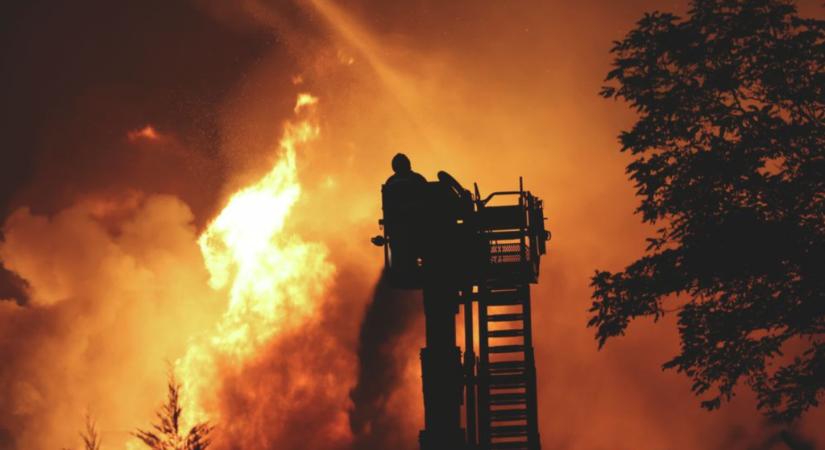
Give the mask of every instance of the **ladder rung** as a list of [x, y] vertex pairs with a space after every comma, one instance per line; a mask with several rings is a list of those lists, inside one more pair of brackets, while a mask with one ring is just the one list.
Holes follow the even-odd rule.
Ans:
[[489, 353], [516, 353], [525, 351], [525, 345], [504, 345], [502, 346], [493, 346], [489, 347]]
[[485, 304], [494, 306], [499, 305], [503, 306], [506, 305], [522, 305], [524, 298], [522, 292], [519, 290], [503, 290], [499, 291], [490, 291], [485, 299]]
[[526, 387], [526, 380], [523, 374], [519, 374], [517, 375], [493, 375], [489, 377], [489, 385], [494, 388], [505, 388]]
[[528, 450], [529, 441], [504, 441], [502, 442], [497, 442], [491, 443], [491, 449], [496, 450]]
[[488, 337], [519, 337], [524, 336], [524, 329], [507, 329], [505, 330], [492, 330], [488, 331]]
[[488, 367], [491, 371], [506, 370], [523, 370], [525, 367], [525, 361], [498, 361], [488, 363]]
[[524, 315], [520, 313], [516, 313], [514, 314], [500, 314], [488, 315], [487, 320], [493, 322], [519, 321], [523, 321]]
[[492, 437], [511, 437], [526, 436], [527, 432], [527, 425], [507, 425], [505, 426], [494, 426], [490, 427], [490, 433]]
[[529, 232], [518, 230], [513, 229], [507, 230], [493, 230], [495, 229], [483, 232], [483, 236], [490, 241], [505, 240], [512, 240], [519, 239], [523, 236], [527, 236]]
[[521, 291], [525, 297], [529, 296], [529, 287], [517, 284], [514, 284], [514, 280], [500, 279], [489, 279], [485, 286], [486, 292], [501, 291]]
[[508, 368], [506, 369], [494, 369], [488, 370], [489, 377], [490, 376], [507, 375], [511, 375], [526, 376], [526, 372], [524, 368], [518, 369], [520, 368]]
[[523, 393], [506, 393], [504, 394], [491, 394], [489, 397], [489, 403], [492, 405], [515, 405], [526, 404], [526, 395]]
[[490, 418], [494, 421], [510, 421], [523, 420], [527, 418], [527, 409], [501, 409], [499, 410], [494, 410], [490, 411]]
[[510, 369], [512, 370], [505, 370], [490, 372], [489, 373], [488, 377], [507, 376], [514, 376], [521, 377], [526, 379], [527, 375], [526, 371], [520, 370]]

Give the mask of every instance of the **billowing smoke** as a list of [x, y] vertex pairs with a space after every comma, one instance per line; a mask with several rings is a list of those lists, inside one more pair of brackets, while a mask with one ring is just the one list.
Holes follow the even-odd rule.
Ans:
[[130, 426], [148, 418], [159, 400], [154, 396], [163, 382], [164, 360], [185, 350], [188, 339], [210, 322], [220, 301], [208, 287], [189, 208], [173, 196], [151, 196], [135, 209], [134, 217], [123, 221], [116, 234], [110, 233], [96, 216], [94, 204], [80, 204], [48, 217], [20, 209], [6, 221], [0, 255], [10, 269], [29, 282], [31, 299], [26, 305], [0, 301], [0, 353], [4, 358], [0, 371], [0, 397], [4, 406], [0, 415], [0, 434], [4, 449], [47, 449], [68, 446], [77, 440], [78, 419], [86, 412], [100, 418], [102, 437], [111, 444], [121, 443], [129, 436]]
[[413, 291], [405, 291], [392, 288], [384, 271], [374, 291], [361, 326], [357, 351], [358, 361], [358, 380], [350, 395], [353, 404], [349, 416], [350, 426], [354, 435], [354, 450], [409, 449], [416, 448], [415, 431], [408, 428], [410, 410], [409, 406], [395, 402], [393, 397], [404, 384], [411, 349], [402, 345], [405, 337], [413, 332], [413, 326], [422, 325], [423, 307], [421, 296]]

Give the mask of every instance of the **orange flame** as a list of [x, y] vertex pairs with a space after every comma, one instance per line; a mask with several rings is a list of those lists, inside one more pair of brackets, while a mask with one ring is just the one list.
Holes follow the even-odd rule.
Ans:
[[298, 95], [294, 109], [294, 113], [299, 113], [303, 109], [317, 104], [318, 99], [310, 94], [302, 93]]
[[[210, 278], [210, 284], [213, 289], [226, 291], [228, 296], [227, 308], [214, 329], [191, 344], [186, 354], [176, 362], [176, 368], [181, 378], [187, 399], [185, 409], [187, 423], [205, 420], [216, 420], [215, 414], [208, 409], [208, 391], [217, 385], [217, 367], [240, 367], [279, 334], [307, 323], [313, 316], [334, 271], [334, 266], [328, 261], [326, 248], [323, 244], [303, 241], [300, 236], [284, 232], [291, 210], [302, 195], [296, 168], [297, 149], [317, 139], [320, 130], [310, 119], [286, 124], [279, 145], [281, 158], [270, 171], [255, 183], [236, 192], [202, 234], [198, 241]], [[299, 94], [294, 111], [312, 113], [308, 107], [317, 104], [317, 98], [307, 94]]]
[[143, 139], [150, 140], [156, 140], [161, 137], [152, 125], [147, 125], [140, 129], [129, 131], [127, 134], [128, 139], [131, 141], [135, 141]]

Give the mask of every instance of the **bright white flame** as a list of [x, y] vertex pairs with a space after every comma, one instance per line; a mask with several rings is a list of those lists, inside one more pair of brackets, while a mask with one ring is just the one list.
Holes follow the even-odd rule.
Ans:
[[[218, 362], [229, 363], [229, 367], [239, 367], [281, 332], [304, 324], [312, 318], [334, 271], [334, 267], [327, 259], [327, 248], [319, 243], [305, 242], [296, 234], [284, 232], [291, 209], [300, 200], [301, 190], [297, 174], [296, 154], [299, 147], [306, 145], [318, 137], [320, 129], [309, 120], [287, 124], [279, 144], [280, 158], [273, 168], [257, 182], [236, 192], [198, 240], [210, 278], [210, 287], [228, 292], [227, 308], [214, 330], [191, 344], [185, 356], [176, 363], [185, 394], [187, 423], [215, 419], [214, 414], [206, 412], [204, 395], [218, 387], [216, 368]], [[299, 94], [295, 108], [296, 114], [319, 100], [308, 94]]]

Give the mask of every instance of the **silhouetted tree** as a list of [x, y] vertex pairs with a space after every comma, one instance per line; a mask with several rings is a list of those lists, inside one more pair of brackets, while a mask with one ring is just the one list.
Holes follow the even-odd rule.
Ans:
[[[96, 425], [90, 414], [85, 415], [85, 428], [80, 434], [82, 441], [83, 441], [85, 450], [101, 450], [101, 440], [98, 433]], [[62, 450], [69, 450], [67, 447]]]
[[101, 450], [101, 441], [99, 435], [97, 431], [96, 425], [90, 414], [87, 413], [85, 421], [85, 430], [81, 433], [81, 437], [84, 443], [85, 450]]
[[213, 427], [206, 423], [195, 424], [185, 435], [181, 434], [181, 426], [180, 422], [182, 411], [180, 403], [180, 386], [173, 374], [170, 373], [167, 385], [167, 400], [157, 413], [158, 422], [152, 425], [153, 430], [138, 430], [133, 434], [153, 450], [204, 450], [208, 448], [210, 442], [209, 437]]
[[759, 408], [778, 418], [791, 420], [818, 403], [825, 392], [825, 124], [825, 71], [825, 21], [800, 18], [792, 2], [781, 0], [693, 0], [686, 20], [661, 12], [647, 13], [612, 51], [615, 57], [602, 96], [627, 101], [639, 115], [633, 128], [620, 134], [621, 149], [635, 156], [627, 171], [639, 191], [643, 221], [660, 226], [643, 256], [618, 273], [598, 271], [592, 280], [594, 302], [589, 326], [595, 327], [600, 348], [608, 338], [623, 334], [632, 318], [647, 316], [657, 319], [669, 311], [677, 311], [682, 352], [663, 365], [692, 377], [694, 393], [705, 396], [702, 406], [712, 410], [731, 397], [738, 382], [745, 382], [757, 393]]

